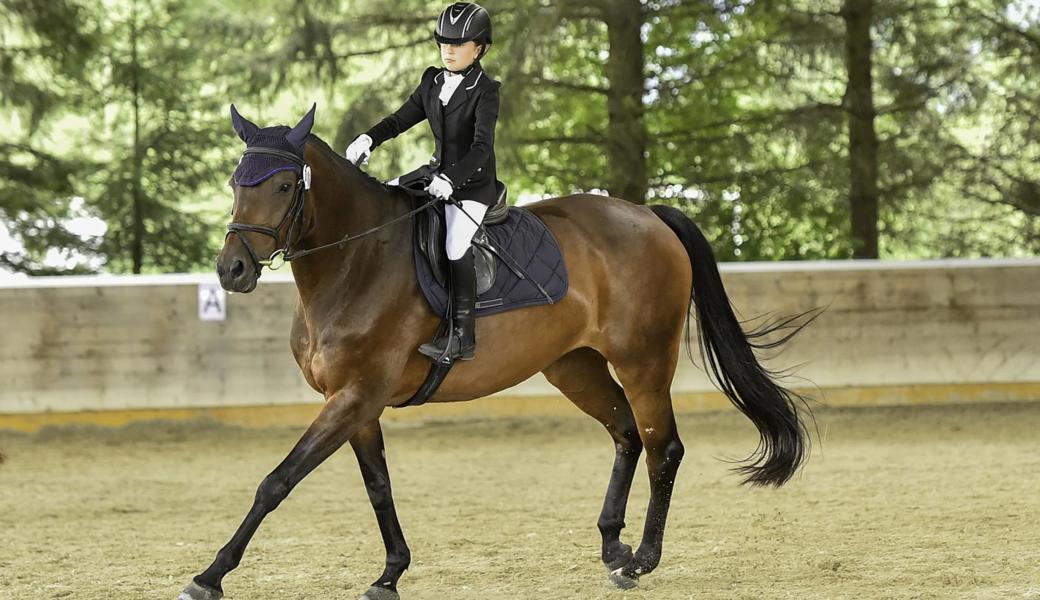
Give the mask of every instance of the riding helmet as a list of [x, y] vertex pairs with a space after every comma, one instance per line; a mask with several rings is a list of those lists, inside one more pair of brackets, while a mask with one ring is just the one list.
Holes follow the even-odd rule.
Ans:
[[492, 41], [492, 25], [490, 16], [486, 10], [476, 3], [464, 2], [456, 2], [445, 9], [440, 15], [437, 21], [434, 36], [437, 42], [452, 44], [460, 44], [470, 41], [490, 45]]

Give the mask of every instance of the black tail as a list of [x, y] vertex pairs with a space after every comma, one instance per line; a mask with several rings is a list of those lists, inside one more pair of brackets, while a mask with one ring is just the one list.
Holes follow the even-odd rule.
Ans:
[[[760, 443], [755, 452], [737, 470], [745, 475], [744, 483], [780, 486], [789, 480], [808, 455], [808, 435], [799, 414], [799, 404], [811, 415], [811, 411], [801, 396], [775, 383], [772, 374], [758, 362], [753, 348], [776, 347], [789, 339], [815, 318], [815, 313], [798, 326], [791, 324], [810, 313], [774, 321], [750, 333], [745, 332], [733, 311], [723, 285], [712, 249], [701, 231], [681, 210], [667, 206], [651, 206], [651, 210], [677, 234], [690, 257], [693, 273], [691, 299], [696, 309], [702, 357], [716, 383], [736, 407], [753, 422], [760, 434]], [[750, 341], [783, 329], [794, 329], [780, 340], [765, 344], [757, 344]], [[687, 322], [687, 347], [689, 342], [689, 316]]]

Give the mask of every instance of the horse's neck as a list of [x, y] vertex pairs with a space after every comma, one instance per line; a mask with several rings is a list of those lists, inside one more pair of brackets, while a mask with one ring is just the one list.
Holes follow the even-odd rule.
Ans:
[[[313, 172], [313, 181], [308, 200], [311, 204], [304, 233], [294, 249], [304, 250], [334, 243], [349, 235], [355, 235], [387, 223], [406, 211], [404, 205], [373, 185], [359, 172], [333, 164], [317, 150], [307, 152]], [[407, 233], [410, 221], [404, 220], [360, 239], [326, 249], [292, 262], [292, 269], [304, 306], [334, 305], [341, 306], [348, 304], [351, 298], [364, 296], [371, 285], [394, 272], [401, 253], [393, 251], [395, 247], [410, 244]]]

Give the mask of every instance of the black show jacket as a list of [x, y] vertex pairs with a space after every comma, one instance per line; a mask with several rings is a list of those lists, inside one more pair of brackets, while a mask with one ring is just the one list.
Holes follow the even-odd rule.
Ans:
[[455, 198], [466, 200], [475, 200], [491, 207], [497, 199], [494, 136], [499, 109], [499, 82], [489, 77], [478, 62], [469, 68], [445, 107], [439, 97], [444, 78], [442, 68], [430, 67], [424, 72], [419, 86], [398, 110], [385, 118], [367, 132], [376, 147], [400, 134], [425, 119], [429, 121], [436, 143], [436, 150], [430, 164], [450, 179], [456, 188]]

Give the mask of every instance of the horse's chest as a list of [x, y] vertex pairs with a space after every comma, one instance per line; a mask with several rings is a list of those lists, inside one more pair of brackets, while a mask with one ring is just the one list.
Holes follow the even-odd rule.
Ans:
[[337, 386], [338, 375], [342, 375], [343, 368], [340, 344], [331, 344], [327, 341], [319, 341], [314, 335], [307, 335], [300, 338], [294, 351], [298, 365], [309, 384], [317, 391], [324, 394]]
[[319, 392], [324, 393], [324, 388], [320, 375], [320, 368], [316, 369], [315, 360], [317, 346], [313, 333], [307, 325], [302, 316], [298, 315], [293, 322], [290, 345], [297, 363], [305, 379], [312, 388]]

